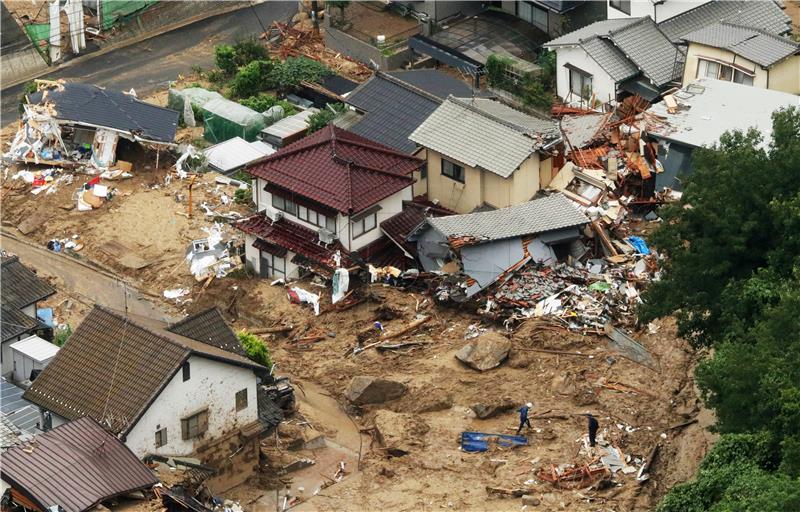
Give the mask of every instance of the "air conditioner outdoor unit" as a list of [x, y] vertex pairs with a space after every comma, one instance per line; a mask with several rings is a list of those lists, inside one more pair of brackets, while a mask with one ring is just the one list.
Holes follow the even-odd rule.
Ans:
[[337, 238], [335, 233], [325, 228], [320, 228], [318, 232], [319, 241], [323, 243], [328, 244], [333, 243]]
[[277, 211], [274, 213], [274, 217], [273, 222], [277, 222], [281, 220], [284, 216], [283, 212], [279, 211]]

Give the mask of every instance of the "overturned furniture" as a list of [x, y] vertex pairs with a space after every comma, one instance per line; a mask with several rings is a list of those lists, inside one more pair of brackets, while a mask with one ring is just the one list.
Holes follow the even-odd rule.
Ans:
[[89, 84], [38, 81], [39, 91], [27, 96], [21, 127], [17, 133], [6, 156], [13, 161], [67, 167], [89, 167], [108, 170], [116, 162], [118, 149], [126, 143], [146, 144], [157, 147], [172, 147], [177, 128], [178, 112], [138, 100], [134, 94], [111, 91]]

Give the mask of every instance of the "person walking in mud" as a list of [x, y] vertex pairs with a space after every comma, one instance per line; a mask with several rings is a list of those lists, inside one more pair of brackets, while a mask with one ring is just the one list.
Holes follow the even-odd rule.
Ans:
[[596, 435], [599, 428], [599, 424], [597, 420], [593, 416], [591, 413], [586, 414], [588, 421], [588, 431], [590, 447], [595, 447], [596, 443]]
[[518, 410], [520, 414], [520, 423], [516, 434], [519, 435], [523, 427], [527, 424], [529, 431], [532, 427], [531, 423], [528, 417], [529, 410], [532, 408], [532, 403], [528, 402], [520, 408]]

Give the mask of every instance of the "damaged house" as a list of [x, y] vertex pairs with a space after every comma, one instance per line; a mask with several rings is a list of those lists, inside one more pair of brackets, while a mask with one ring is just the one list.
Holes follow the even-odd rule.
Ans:
[[175, 111], [138, 100], [134, 94], [111, 91], [89, 84], [38, 81], [39, 91], [27, 96], [21, 128], [16, 135], [6, 156], [14, 161], [65, 167], [92, 167], [98, 169], [108, 169], [116, 163], [118, 153], [128, 144], [142, 144], [154, 147], [172, 147], [176, 132], [179, 114]]
[[284, 147], [247, 170], [254, 178], [253, 197], [259, 213], [234, 225], [245, 233], [245, 253], [247, 261], [261, 277], [299, 278], [301, 267], [330, 277], [335, 268], [352, 266], [351, 253], [364, 250], [374, 243], [380, 243], [383, 236], [379, 226], [382, 221], [401, 211], [403, 202], [412, 199], [413, 173], [424, 165], [424, 161], [330, 125], [303, 139]]
[[264, 427], [259, 418], [257, 402], [257, 375], [264, 375], [268, 370], [248, 359], [236, 337], [217, 310], [206, 311], [171, 324], [95, 306], [71, 336], [68, 342], [35, 380], [23, 397], [44, 410], [53, 412], [54, 426], [58, 426], [57, 415], [71, 421], [89, 415], [121, 440], [140, 458], [150, 455], [195, 457], [217, 470], [220, 480], [231, 486], [244, 481], [258, 462], [259, 436]]
[[548, 185], [555, 170], [559, 169], [557, 146], [562, 142], [558, 127], [552, 120], [535, 117], [494, 100], [482, 98], [456, 98], [450, 95], [408, 138], [427, 149], [427, 199], [458, 213], [468, 213], [478, 209], [502, 208], [527, 202], [541, 189]]
[[518, 205], [487, 212], [429, 218], [414, 234], [419, 259], [425, 271], [438, 271], [454, 274], [462, 274], [466, 277], [461, 284], [467, 299], [505, 276], [509, 277], [517, 270], [529, 262], [552, 265], [569, 254], [572, 242], [580, 238], [581, 228], [589, 223], [589, 219], [569, 200], [561, 194], [554, 194]]

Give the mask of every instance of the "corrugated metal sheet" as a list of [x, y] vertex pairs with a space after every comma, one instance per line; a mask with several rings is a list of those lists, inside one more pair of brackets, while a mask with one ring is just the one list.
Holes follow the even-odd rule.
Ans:
[[122, 494], [151, 487], [158, 482], [150, 470], [119, 440], [107, 432], [91, 418], [84, 417], [37, 436], [35, 444], [13, 447], [3, 454], [3, 463], [0, 470], [3, 480], [32, 499], [43, 508], [57, 505], [67, 512], [82, 512], [92, 508], [101, 502]]
[[46, 361], [55, 356], [59, 350], [58, 346], [43, 339], [37, 336], [31, 336], [20, 341], [11, 344], [10, 348], [37, 361], [41, 362]]

